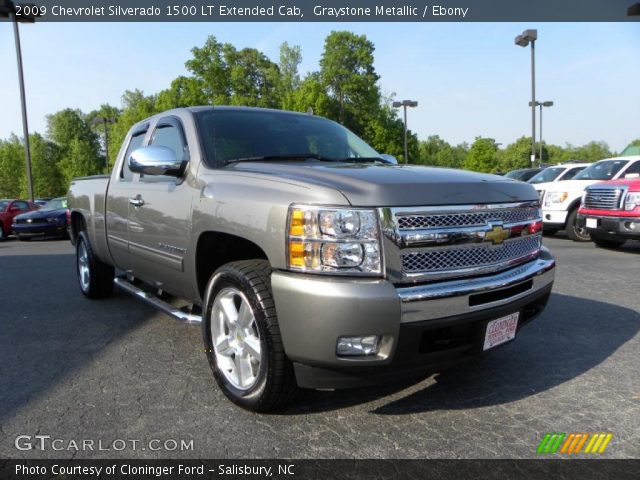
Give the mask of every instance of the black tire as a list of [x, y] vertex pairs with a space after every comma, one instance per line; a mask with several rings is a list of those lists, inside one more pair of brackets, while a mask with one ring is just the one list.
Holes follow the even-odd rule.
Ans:
[[[109, 296], [113, 290], [113, 282], [115, 275], [115, 271], [113, 267], [100, 261], [93, 253], [86, 231], [81, 231], [78, 236], [76, 244], [76, 269], [78, 280], [82, 293], [87, 297], [91, 299], [97, 299]], [[86, 251], [86, 258], [83, 262], [82, 257]], [[82, 269], [86, 266], [86, 270]]]
[[20, 241], [30, 241], [31, 239], [30, 237], [26, 237], [18, 235], [16, 235], [17, 239]]
[[572, 240], [578, 242], [586, 242], [591, 240], [590, 235], [585, 227], [578, 227], [577, 222], [578, 208], [573, 208], [575, 209], [571, 210], [567, 218], [565, 229], [567, 236]]
[[593, 241], [598, 247], [610, 249], [617, 248], [621, 246], [625, 243], [625, 240], [611, 239], [605, 238], [598, 236], [592, 235], [591, 237]]
[[[212, 276], [207, 286], [203, 317], [203, 334], [206, 354], [214, 376], [223, 393], [234, 403], [248, 410], [256, 412], [267, 412], [281, 407], [291, 399], [297, 388], [291, 361], [286, 357], [279, 328], [275, 305], [272, 295], [270, 276], [272, 269], [267, 260], [247, 260], [228, 263], [219, 268]], [[260, 345], [260, 362], [254, 377], [253, 384], [245, 389], [237, 388], [221, 369], [218, 362], [212, 339], [212, 313], [217, 295], [230, 290], [236, 290], [242, 293], [251, 308], [255, 326], [259, 335]]]
[[556, 234], [559, 230], [558, 228], [543, 228], [543, 235], [546, 236], [552, 236]]
[[7, 235], [2, 225], [0, 223], [0, 242], [4, 241], [6, 239]]

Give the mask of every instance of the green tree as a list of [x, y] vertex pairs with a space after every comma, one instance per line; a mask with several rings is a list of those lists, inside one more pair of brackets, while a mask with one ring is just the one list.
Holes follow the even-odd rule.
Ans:
[[338, 108], [338, 121], [360, 135], [365, 131], [365, 126], [380, 109], [380, 93], [377, 83], [379, 77], [375, 71], [373, 64], [374, 60], [374, 44], [364, 36], [345, 31], [333, 31], [325, 40], [324, 50], [320, 62], [320, 76], [321, 80], [328, 90], [329, 95], [336, 101]]
[[68, 186], [73, 178], [90, 175], [99, 174], [102, 170], [102, 166], [97, 163], [95, 159], [96, 152], [94, 144], [83, 139], [76, 138], [71, 141], [60, 162], [60, 170], [62, 177], [63, 184]]
[[180, 76], [172, 81], [169, 88], [160, 92], [157, 98], [157, 110], [163, 111], [181, 107], [204, 105], [208, 104], [208, 100], [204, 90], [204, 86], [202, 81], [193, 77]]
[[497, 146], [494, 139], [490, 138], [477, 137], [471, 146], [464, 162], [464, 168], [473, 171], [490, 173], [498, 171], [499, 168], [497, 156]]
[[30, 145], [32, 165], [32, 176], [34, 195], [37, 197], [55, 197], [63, 195], [66, 191], [69, 184], [63, 181], [63, 177], [60, 170], [59, 165], [61, 157], [61, 150], [58, 145], [45, 139], [42, 135], [36, 133], [30, 136]]
[[300, 76], [298, 70], [300, 64], [302, 60], [301, 48], [298, 46], [290, 46], [287, 41], [280, 46], [279, 65], [278, 63], [280, 77], [279, 78], [279, 86], [281, 102], [281, 108], [288, 110], [292, 109], [294, 105], [294, 93], [299, 89], [301, 82]]
[[191, 51], [193, 58], [187, 61], [185, 65], [188, 71], [192, 73], [195, 79], [202, 82], [203, 92], [207, 100], [207, 104], [216, 105], [230, 103], [231, 89], [226, 61], [223, 55], [223, 50], [235, 50], [231, 45], [227, 44], [226, 46], [217, 41], [216, 36], [209, 36], [202, 47], [194, 47]]
[[[500, 170], [506, 172], [517, 169], [524, 168], [529, 168], [531, 165], [531, 138], [523, 136], [510, 144], [504, 149], [499, 151], [498, 156]], [[545, 150], [543, 146], [543, 161], [546, 159]]]
[[20, 139], [13, 134], [8, 140], [0, 140], [0, 198], [21, 198], [25, 197], [27, 192], [24, 153], [24, 148]]

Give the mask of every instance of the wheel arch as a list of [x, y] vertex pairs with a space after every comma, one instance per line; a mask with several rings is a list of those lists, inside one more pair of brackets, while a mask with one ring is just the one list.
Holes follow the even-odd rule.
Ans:
[[195, 265], [197, 286], [200, 298], [204, 300], [207, 284], [212, 274], [221, 266], [230, 262], [242, 260], [263, 259], [269, 261], [269, 259], [263, 248], [254, 242], [243, 237], [227, 233], [215, 231], [208, 231], [200, 234], [197, 243], [195, 259]]

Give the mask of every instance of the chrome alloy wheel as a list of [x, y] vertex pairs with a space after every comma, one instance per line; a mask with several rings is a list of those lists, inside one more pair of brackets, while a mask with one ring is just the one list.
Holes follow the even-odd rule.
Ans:
[[247, 390], [254, 386], [258, 377], [261, 359], [261, 341], [254, 313], [245, 295], [238, 289], [231, 287], [226, 287], [218, 292], [211, 310], [211, 337], [217, 365], [228, 381], [236, 388], [240, 390]]
[[81, 241], [78, 247], [78, 253], [77, 262], [78, 274], [81, 288], [83, 292], [88, 292], [90, 287], [90, 269], [89, 264], [88, 253], [84, 241]]

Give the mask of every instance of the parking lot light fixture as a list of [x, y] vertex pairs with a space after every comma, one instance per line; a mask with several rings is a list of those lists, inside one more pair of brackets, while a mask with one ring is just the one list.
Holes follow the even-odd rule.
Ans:
[[530, 104], [531, 105], [532, 125], [532, 139], [531, 158], [532, 166], [535, 162], [536, 153], [535, 144], [535, 109], [536, 105], [535, 94], [535, 42], [537, 39], [537, 29], [527, 29], [515, 38], [515, 44], [522, 47], [527, 47], [530, 43], [531, 47], [531, 80], [532, 96]]
[[418, 107], [418, 101], [408, 100], [404, 100], [400, 102], [395, 100], [392, 104], [393, 108], [398, 108], [403, 107], [404, 109], [404, 163], [407, 164], [408, 162], [408, 154], [407, 131], [407, 107]]
[[[0, 18], [7, 18], [11, 20], [13, 24], [15, 45], [17, 60], [22, 116], [23, 129], [25, 153], [25, 160], [29, 200], [33, 202], [34, 198], [31, 162], [26, 105], [26, 100], [22, 60], [20, 38], [19, 34], [18, 23], [34, 23], [36, 17], [40, 16], [38, 9], [34, 8], [29, 9], [34, 14], [26, 15], [17, 15], [16, 6], [11, 0], [0, 0]], [[35, 7], [30, 4], [23, 4], [22, 7]]]

